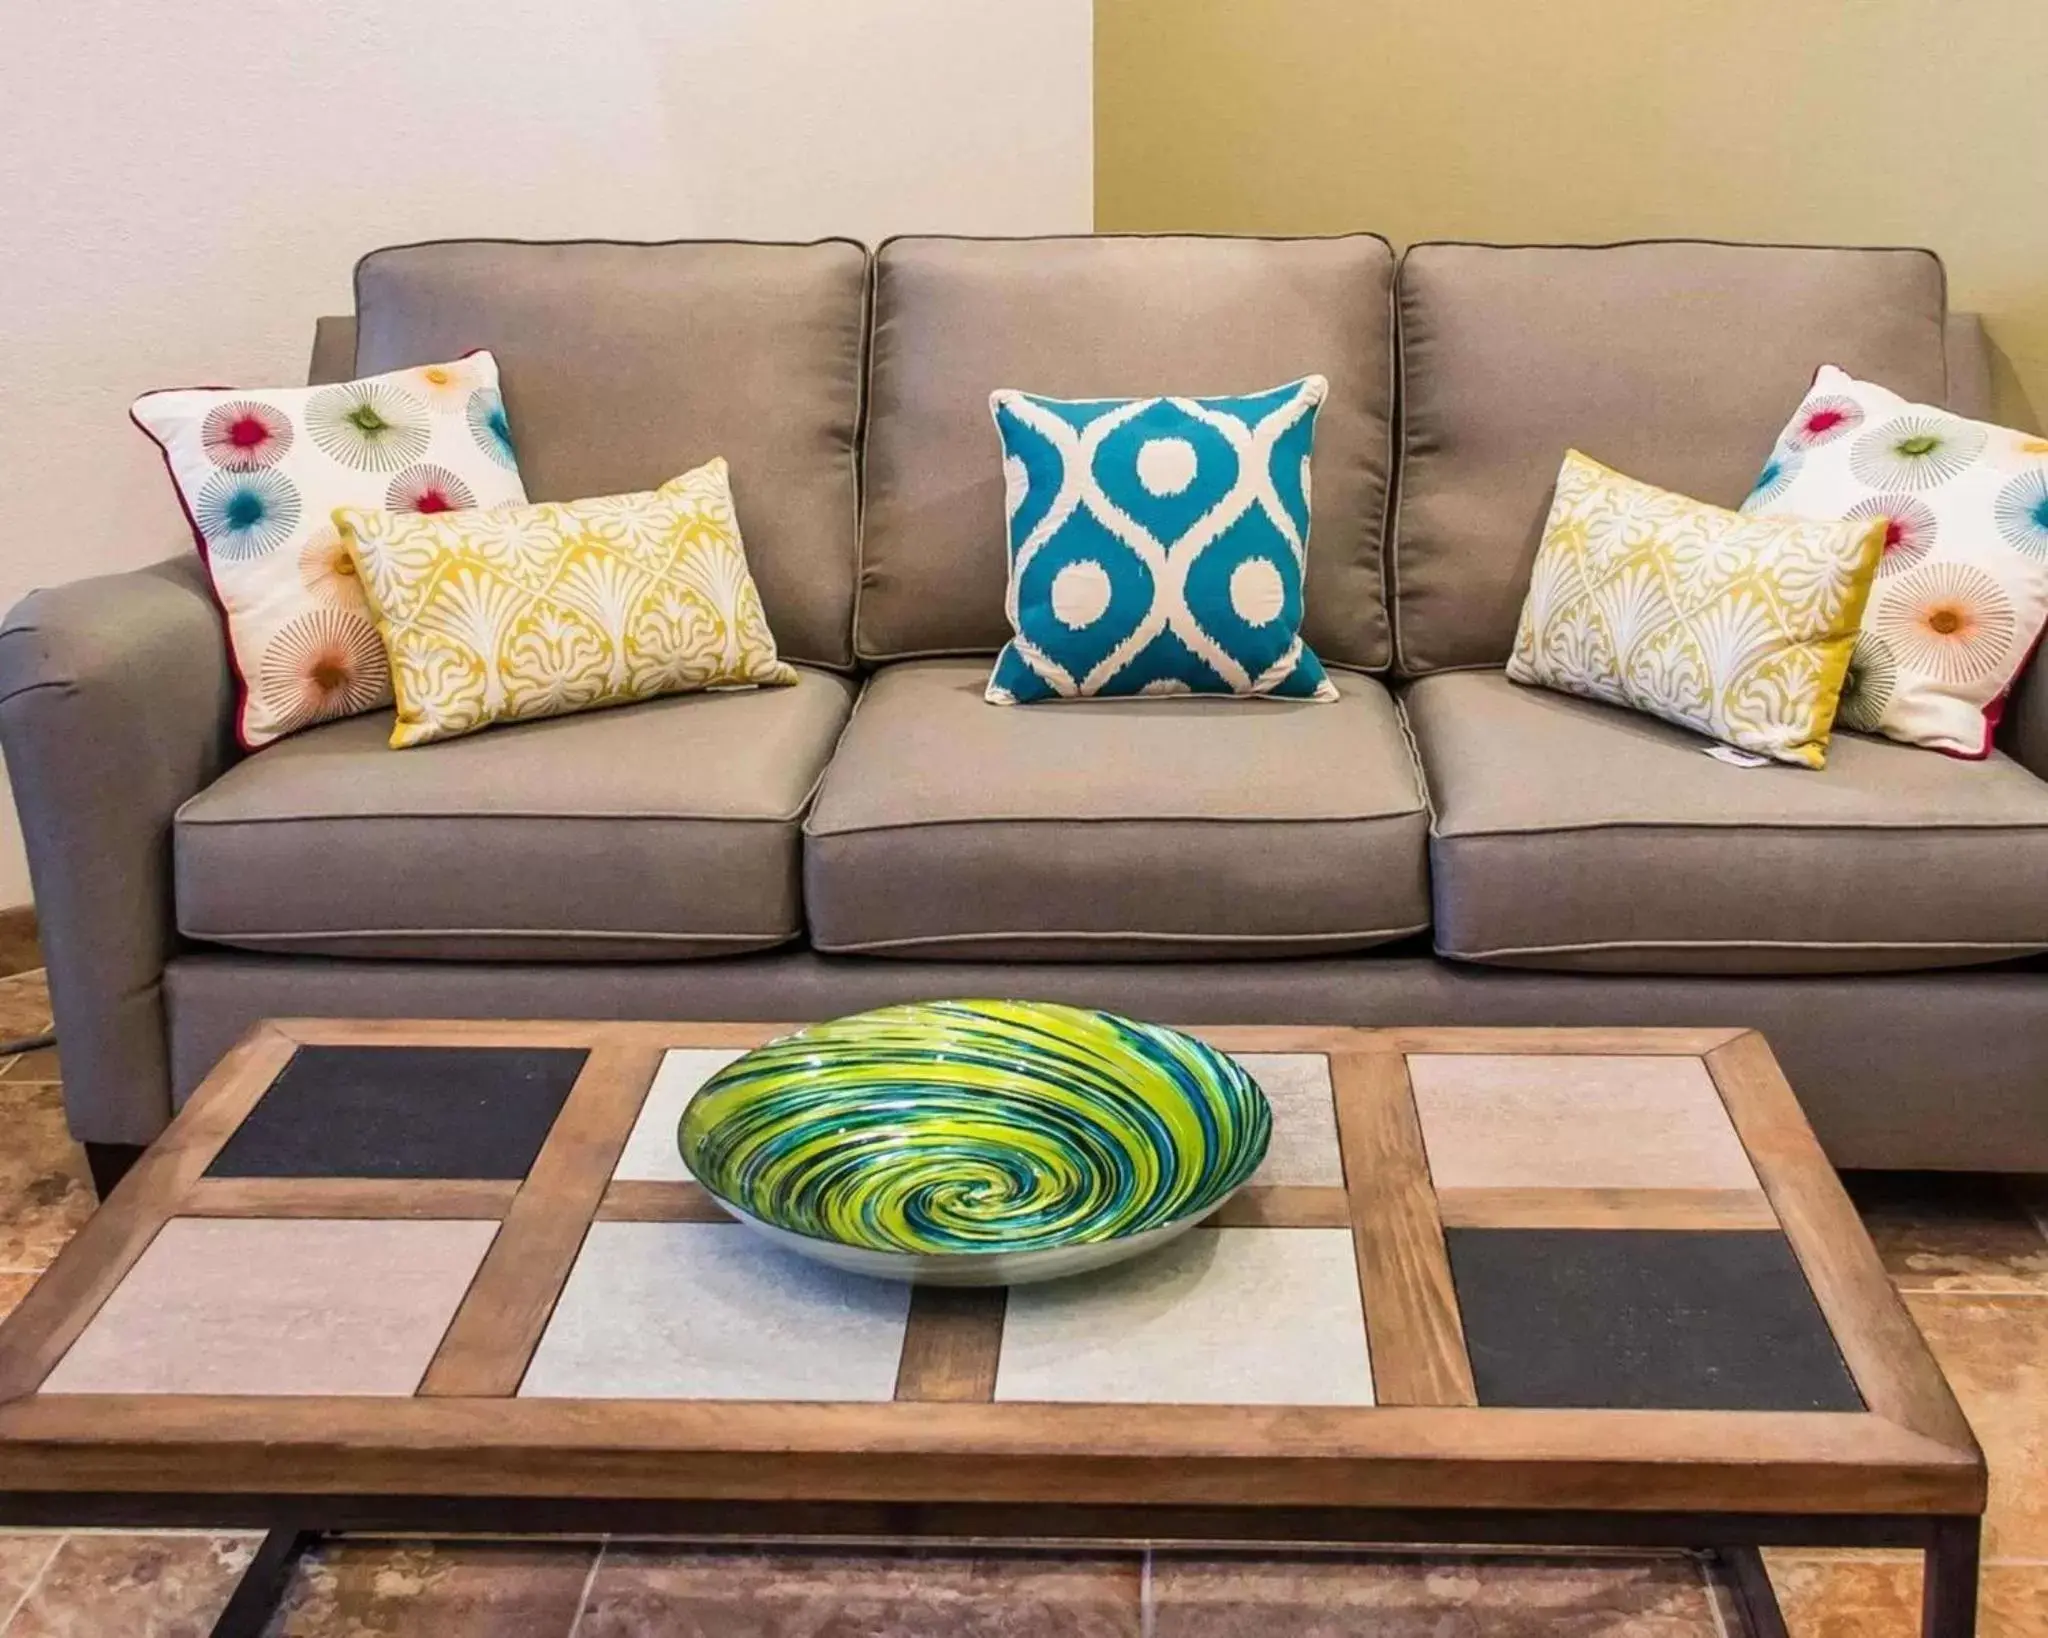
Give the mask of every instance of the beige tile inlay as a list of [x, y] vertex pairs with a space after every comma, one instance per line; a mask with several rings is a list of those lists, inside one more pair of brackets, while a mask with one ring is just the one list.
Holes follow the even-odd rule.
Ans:
[[1585, 1558], [1543, 1555], [1367, 1554], [1213, 1557], [1158, 1553], [1153, 1559], [1149, 1634], [1158, 1638], [1421, 1638], [1721, 1638], [1707, 1586], [1697, 1562], [1679, 1555]]
[[1758, 1181], [1701, 1059], [1676, 1056], [1508, 1055], [1412, 1054], [1407, 1060], [1433, 1178], [1438, 1188], [1534, 1187], [1755, 1189]]
[[1260, 1185], [1300, 1185], [1342, 1187], [1343, 1177], [1328, 1057], [1321, 1054], [1241, 1054], [1238, 1060], [1265, 1092], [1273, 1112], [1273, 1131], [1268, 1153], [1254, 1180]]
[[167, 1223], [44, 1384], [45, 1393], [186, 1393], [272, 1395], [407, 1395], [414, 1391], [497, 1228], [493, 1221], [269, 1220], [179, 1218]]
[[1138, 1638], [1142, 1627], [1138, 1555], [868, 1548], [848, 1551], [717, 1549], [647, 1545], [610, 1547], [593, 1580], [576, 1638], [884, 1638]]
[[998, 1400], [1107, 1402], [1370, 1405], [1373, 1389], [1351, 1233], [1347, 1230], [1245, 1229], [1195, 1230], [1167, 1247], [1094, 1274], [1014, 1288], [1009, 1295], [994, 1395]]

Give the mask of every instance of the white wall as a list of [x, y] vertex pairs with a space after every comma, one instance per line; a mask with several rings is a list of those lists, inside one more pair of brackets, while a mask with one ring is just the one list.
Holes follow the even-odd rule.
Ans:
[[[145, 563], [189, 544], [158, 459], [124, 414], [137, 391], [192, 382], [268, 385], [301, 381], [313, 317], [347, 309], [353, 259], [378, 244], [449, 235], [863, 237], [918, 230], [1006, 233], [1086, 231], [1092, 222], [1091, 0], [182, 0], [174, 5], [75, 0], [22, 11], [0, 56], [0, 467], [8, 513], [0, 545], [0, 608], [34, 586]], [[0, 803], [0, 906], [29, 898], [11, 803]]]

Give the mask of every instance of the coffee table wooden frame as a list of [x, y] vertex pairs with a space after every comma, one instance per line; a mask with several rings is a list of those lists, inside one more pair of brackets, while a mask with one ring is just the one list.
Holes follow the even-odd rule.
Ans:
[[[627, 1133], [666, 1048], [755, 1045], [793, 1026], [760, 1024], [276, 1020], [257, 1026], [233, 1049], [0, 1330], [0, 1522], [265, 1528], [272, 1531], [218, 1631], [258, 1627], [307, 1532], [343, 1529], [1133, 1539], [1221, 1542], [1629, 1544], [1723, 1549], [1760, 1634], [1783, 1632], [1756, 1549], [1764, 1545], [1913, 1547], [1927, 1554], [1926, 1632], [1956, 1638], [1972, 1633], [1985, 1468], [1973, 1436], [1761, 1036], [1745, 1030], [1201, 1028], [1226, 1051], [1328, 1053], [1349, 1188], [1252, 1187], [1233, 1199], [1219, 1222], [1352, 1228], [1380, 1405], [1368, 1408], [992, 1403], [1002, 1293], [920, 1290], [913, 1299], [893, 1403], [528, 1399], [512, 1398], [592, 1219], [716, 1220], [719, 1210], [695, 1184], [612, 1182]], [[1783, 1227], [1867, 1408], [1859, 1413], [1534, 1410], [1477, 1407], [1443, 1235], [1446, 1220], [1565, 1227]], [[38, 1387], [167, 1218], [189, 1215], [494, 1217], [501, 1229], [413, 1399], [37, 1394]], [[1762, 1182], [1762, 1198], [1721, 1192], [1433, 1191], [1403, 1056], [1407, 1053], [1695, 1055], [1704, 1061]], [[205, 1178], [212, 1159], [300, 1044], [506, 1045], [587, 1047], [589, 1058], [525, 1181]]]

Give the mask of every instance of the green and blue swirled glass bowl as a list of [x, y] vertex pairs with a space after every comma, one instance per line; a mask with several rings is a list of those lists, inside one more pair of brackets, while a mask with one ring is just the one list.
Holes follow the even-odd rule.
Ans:
[[860, 1273], [940, 1284], [1017, 1284], [1085, 1271], [1140, 1253], [1194, 1226], [1255, 1172], [1270, 1141], [1271, 1110], [1256, 1083], [1236, 1061], [1183, 1033], [1102, 1012], [1021, 1001], [952, 1001], [889, 1007], [814, 1026], [750, 1052], [710, 1078], [683, 1112], [678, 1141], [690, 1172], [733, 1214], [795, 1250]]

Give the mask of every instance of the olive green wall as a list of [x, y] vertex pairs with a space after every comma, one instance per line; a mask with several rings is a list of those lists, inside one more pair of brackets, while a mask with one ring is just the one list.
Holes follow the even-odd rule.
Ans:
[[1984, 312], [1996, 348], [2000, 414], [2038, 428], [2048, 410], [2048, 0], [1096, 0], [1096, 221], [1099, 229], [1299, 233], [1370, 227], [1401, 245], [1422, 238], [1589, 241], [1650, 235], [1931, 245], [1948, 263], [1953, 306]]

